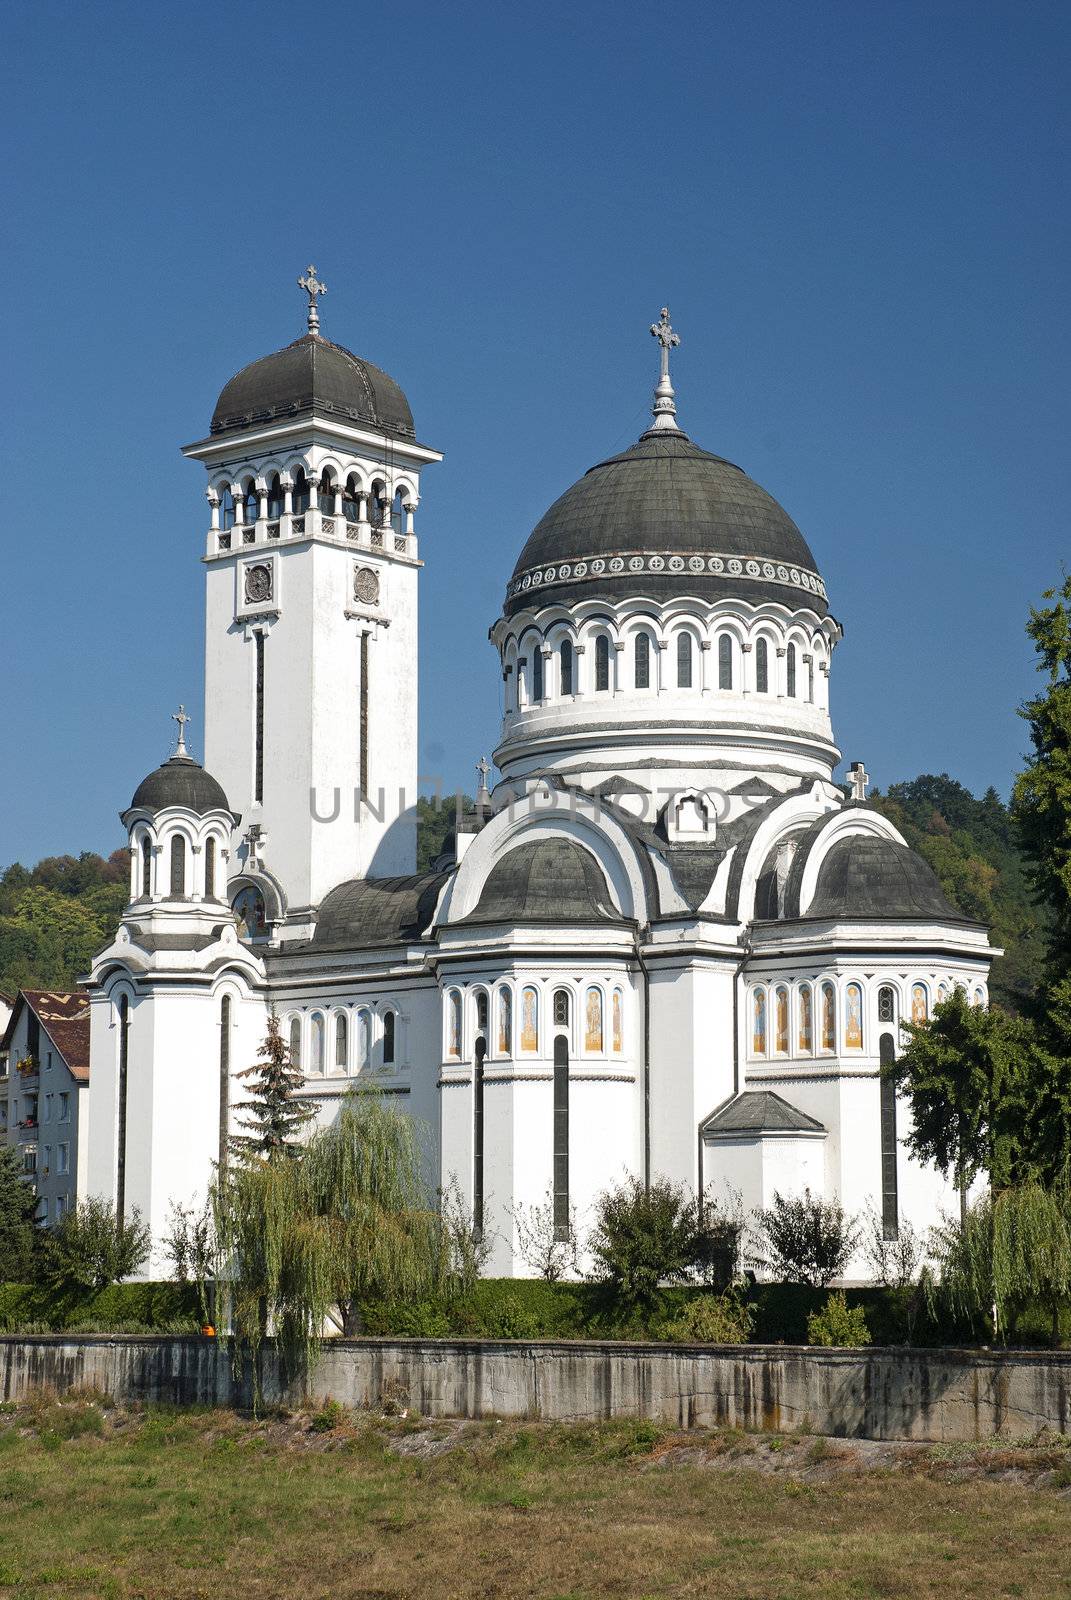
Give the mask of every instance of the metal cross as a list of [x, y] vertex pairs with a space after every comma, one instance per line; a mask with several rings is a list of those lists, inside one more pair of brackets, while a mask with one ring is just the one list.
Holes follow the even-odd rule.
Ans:
[[669, 373], [669, 350], [680, 345], [680, 336], [670, 327], [668, 307], [662, 307], [659, 322], [651, 325], [651, 334], [658, 339], [661, 347], [661, 375], [663, 379], [668, 379]]
[[867, 795], [867, 787], [870, 781], [869, 775], [866, 771], [863, 762], [854, 762], [849, 769], [848, 778], [851, 787], [853, 800], [857, 802], [865, 802]]
[[184, 705], [180, 704], [178, 712], [172, 715], [172, 719], [178, 724], [179, 729], [178, 744], [175, 752], [176, 756], [184, 756], [188, 754], [185, 743], [185, 727], [192, 719], [186, 714]]
[[482, 792], [487, 792], [487, 779], [492, 770], [491, 766], [485, 757], [481, 757], [480, 761], [476, 765], [476, 770], [479, 776], [479, 790]]
[[318, 333], [319, 327], [319, 319], [317, 301], [317, 297], [327, 293], [327, 286], [318, 280], [315, 266], [310, 264], [306, 274], [297, 279], [299, 287], [305, 290], [309, 298], [308, 321], [308, 328], [310, 333]]

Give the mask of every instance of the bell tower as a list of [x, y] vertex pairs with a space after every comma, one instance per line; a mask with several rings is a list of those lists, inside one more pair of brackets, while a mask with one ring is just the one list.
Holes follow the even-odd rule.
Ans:
[[210, 518], [206, 549], [205, 759], [244, 818], [232, 861], [232, 877], [265, 880], [277, 937], [305, 937], [324, 894], [346, 879], [414, 872], [417, 774], [417, 639], [419, 558], [415, 522], [422, 468], [443, 456], [418, 442], [408, 401], [390, 375], [320, 335], [319, 299], [328, 291], [312, 266], [297, 282], [308, 298], [307, 332], [294, 343], [244, 368], [226, 384], [217, 402], [209, 435], [182, 452], [207, 468]]

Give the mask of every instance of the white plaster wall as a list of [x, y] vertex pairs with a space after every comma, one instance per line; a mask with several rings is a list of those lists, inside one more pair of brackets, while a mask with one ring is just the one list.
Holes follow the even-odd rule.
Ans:
[[734, 1093], [733, 1008], [734, 966], [728, 962], [659, 959], [650, 972], [650, 1099], [652, 1176], [666, 1176], [695, 1190], [698, 1179], [698, 1128], [701, 1121]]

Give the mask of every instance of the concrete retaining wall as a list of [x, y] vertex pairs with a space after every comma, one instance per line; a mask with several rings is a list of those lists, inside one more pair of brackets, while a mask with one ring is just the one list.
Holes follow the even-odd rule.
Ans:
[[[1071, 1432], [1071, 1354], [904, 1349], [816, 1350], [782, 1346], [712, 1347], [597, 1342], [341, 1339], [328, 1342], [314, 1371], [303, 1383], [281, 1384], [274, 1349], [263, 1351], [262, 1392], [266, 1403], [334, 1398], [351, 1407], [377, 1409], [390, 1402], [430, 1417], [502, 1417], [568, 1421], [639, 1417], [679, 1427], [730, 1425], [749, 1429], [790, 1430], [806, 1424], [818, 1432], [845, 1437], [950, 1441], [1029, 1435], [1042, 1428]], [[58, 1335], [0, 1338], [3, 1399], [16, 1400], [35, 1390], [94, 1386], [117, 1399], [229, 1406], [250, 1404], [250, 1373], [235, 1376], [228, 1351], [209, 1339], [127, 1336], [72, 1338]]]

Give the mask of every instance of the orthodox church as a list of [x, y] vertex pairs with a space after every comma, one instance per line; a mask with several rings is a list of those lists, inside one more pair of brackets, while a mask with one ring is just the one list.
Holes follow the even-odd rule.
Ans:
[[310, 267], [306, 335], [232, 376], [220, 393], [207, 435], [183, 451], [207, 472], [204, 766], [187, 749], [182, 709], [176, 753], [140, 784], [122, 815], [130, 841], [130, 900], [115, 938], [92, 964], [87, 1190], [139, 1211], [159, 1238], [172, 1202], [197, 1203], [235, 1125], [236, 1073], [253, 1063], [273, 1009], [325, 1123], [355, 1081], [372, 1082], [421, 1123], [431, 1183], [456, 1184], [490, 1244], [489, 1272], [529, 1276], [514, 1224], [518, 1208], [551, 1200], [556, 1228], [585, 1223], [598, 1194], [627, 1176], [665, 1176], [750, 1209], [806, 1188], [879, 1215], [888, 1238], [908, 1219], [923, 1228], [954, 1203], [950, 1188], [905, 1149], [908, 1109], [881, 1079], [905, 1018], [919, 1019], [956, 984], [983, 1005], [992, 950], [984, 927], [963, 917], [889, 821], [866, 803], [866, 772], [854, 765], [848, 792], [832, 780], [840, 759], [830, 719], [830, 671], [841, 631], [807, 541], [783, 508], [739, 467], [695, 443], [679, 426], [669, 360], [679, 341], [665, 309], [652, 328], [661, 357], [651, 425], [633, 446], [596, 464], [558, 498], [523, 542], [490, 635], [505, 693], [496, 765], [430, 871], [416, 873], [418, 598], [423, 569], [417, 527], [423, 471], [443, 458], [419, 440], [407, 397], [391, 376], [320, 334], [322, 284]]

